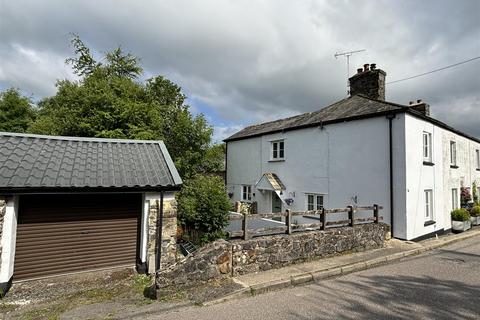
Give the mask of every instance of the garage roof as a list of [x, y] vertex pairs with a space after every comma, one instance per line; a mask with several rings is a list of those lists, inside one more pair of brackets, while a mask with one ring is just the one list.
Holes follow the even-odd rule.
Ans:
[[87, 138], [36, 135], [0, 132], [0, 190], [60, 188], [96, 188], [105, 189], [120, 188], [149, 189], [153, 190], [171, 188], [180, 186], [182, 182], [166, 148], [162, 141], [127, 140], [119, 139]]

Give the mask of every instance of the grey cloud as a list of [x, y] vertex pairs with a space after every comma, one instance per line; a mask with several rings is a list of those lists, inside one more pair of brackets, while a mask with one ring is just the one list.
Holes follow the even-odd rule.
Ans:
[[[351, 57], [351, 72], [365, 62], [375, 62], [388, 73], [387, 80], [394, 80], [430, 70], [480, 54], [480, 27], [478, 23], [480, 2], [476, 1], [304, 1], [153, 1], [149, 2], [113, 1], [94, 2], [90, 1], [4, 1], [0, 6], [0, 86], [16, 85], [22, 87], [40, 97], [54, 93], [54, 78], [74, 77], [62, 61], [72, 54], [68, 42], [68, 32], [76, 32], [95, 50], [104, 51], [119, 45], [141, 57], [147, 75], [164, 74], [180, 84], [193, 99], [207, 104], [227, 123], [234, 123], [233, 127], [318, 109], [345, 96], [346, 71], [344, 58], [334, 60], [333, 53], [364, 48], [368, 51]], [[436, 116], [476, 136], [480, 136], [480, 127], [471, 120], [480, 118], [478, 100], [480, 88], [478, 77], [480, 61], [425, 77], [387, 86], [387, 98], [402, 104], [419, 97], [429, 101]], [[15, 44], [42, 58], [36, 62], [15, 52]], [[230, 131], [219, 125], [217, 133]]]

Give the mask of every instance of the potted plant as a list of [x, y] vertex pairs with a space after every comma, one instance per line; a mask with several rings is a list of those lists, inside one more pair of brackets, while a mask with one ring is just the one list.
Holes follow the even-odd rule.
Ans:
[[470, 220], [473, 226], [474, 225], [480, 225], [480, 205], [476, 205], [475, 207], [474, 205], [470, 211], [470, 216], [471, 216]]
[[452, 230], [456, 232], [462, 232], [467, 230], [471, 228], [471, 225], [470, 216], [467, 210], [463, 208], [459, 209], [456, 209], [451, 212], [452, 224]]

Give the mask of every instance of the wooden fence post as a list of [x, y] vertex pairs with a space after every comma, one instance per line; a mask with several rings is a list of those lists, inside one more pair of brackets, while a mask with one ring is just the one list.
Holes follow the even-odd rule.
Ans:
[[350, 220], [349, 225], [349, 226], [353, 227], [354, 225], [354, 211], [352, 206], [348, 206], [347, 209], [348, 207], [348, 219]]
[[325, 230], [326, 228], [326, 217], [325, 210], [326, 209], [322, 208], [322, 211], [320, 215], [320, 221], [321, 223], [320, 230]]
[[286, 213], [286, 234], [291, 234], [292, 232], [291, 224], [291, 220], [292, 216], [291, 217], [291, 212], [288, 208], [286, 211], [287, 215]]
[[242, 223], [243, 239], [246, 240], [248, 239], [248, 214], [246, 213], [244, 213], [244, 217], [243, 218]]
[[378, 206], [379, 205], [375, 204], [373, 205], [374, 209], [373, 210], [374, 220], [375, 218], [374, 223], [379, 223], [379, 211]]

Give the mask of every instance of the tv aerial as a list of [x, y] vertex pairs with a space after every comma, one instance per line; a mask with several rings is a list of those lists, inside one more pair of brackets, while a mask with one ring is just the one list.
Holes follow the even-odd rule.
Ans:
[[343, 56], [346, 58], [347, 70], [347, 96], [349, 93], [349, 84], [350, 70], [349, 64], [350, 56], [356, 53], [362, 52], [366, 51], [366, 49], [362, 49], [360, 50], [356, 50], [347, 52], [335, 53], [334, 56], [337, 60], [339, 56]]

